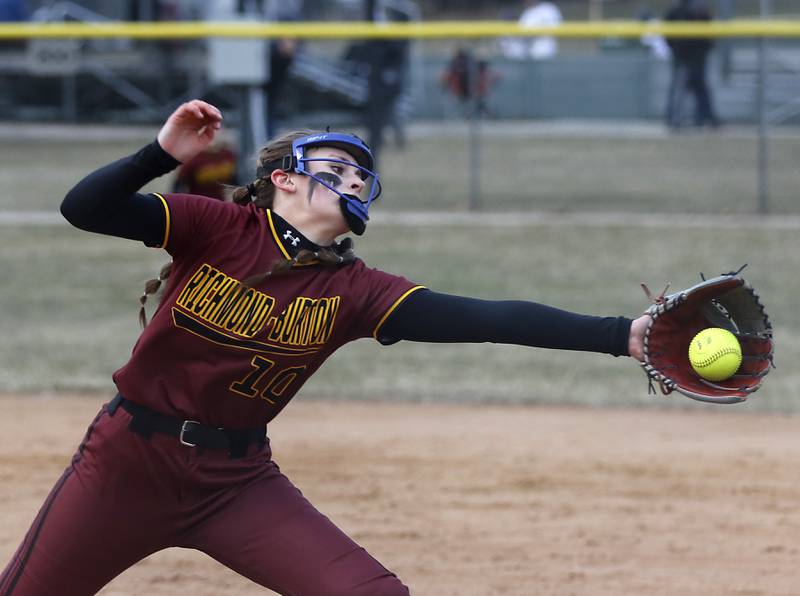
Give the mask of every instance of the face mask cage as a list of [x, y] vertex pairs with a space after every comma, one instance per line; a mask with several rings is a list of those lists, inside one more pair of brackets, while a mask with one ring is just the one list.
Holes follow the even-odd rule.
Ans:
[[[349, 201], [358, 201], [366, 212], [374, 200], [380, 195], [382, 189], [376, 173], [356, 163], [333, 158], [308, 158], [302, 157], [297, 159], [298, 164], [295, 168], [295, 171], [306, 175], [333, 192]], [[344, 167], [352, 167], [358, 170], [358, 175], [365, 185], [356, 195], [352, 192], [344, 192], [350, 189], [344, 188], [342, 177], [333, 171], [323, 171], [311, 172], [312, 164], [316, 162], [323, 164], [338, 164]]]
[[[306, 175], [335, 193], [354, 207], [357, 212], [363, 212], [364, 219], [368, 219], [367, 214], [370, 205], [381, 193], [381, 187], [378, 174], [374, 170], [374, 159], [371, 152], [365, 143], [355, 135], [336, 133], [322, 133], [299, 138], [293, 142], [293, 156], [295, 163], [295, 171]], [[336, 185], [330, 176], [321, 176], [319, 172], [313, 173], [308, 165], [314, 162], [325, 162], [329, 164], [339, 164], [345, 167], [354, 167], [358, 170], [358, 174], [364, 183], [364, 187], [358, 196], [345, 192]], [[331, 158], [314, 158], [306, 156], [306, 151], [311, 148], [320, 146], [334, 147], [342, 150], [353, 156], [357, 163]]]

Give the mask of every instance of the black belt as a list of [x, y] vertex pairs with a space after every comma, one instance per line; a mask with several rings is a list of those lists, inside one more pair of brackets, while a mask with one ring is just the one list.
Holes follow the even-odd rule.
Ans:
[[108, 413], [113, 416], [117, 408], [121, 407], [133, 416], [128, 428], [133, 432], [148, 438], [154, 433], [164, 434], [178, 438], [180, 443], [188, 447], [197, 447], [229, 451], [232, 458], [243, 457], [251, 444], [266, 444], [266, 427], [234, 430], [208, 427], [191, 420], [183, 420], [162, 414], [126, 399], [118, 393], [109, 404]]

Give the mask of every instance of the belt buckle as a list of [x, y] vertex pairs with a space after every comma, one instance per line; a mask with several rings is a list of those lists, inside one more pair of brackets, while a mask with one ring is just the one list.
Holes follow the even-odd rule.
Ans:
[[185, 420], [182, 424], [179, 436], [179, 440], [182, 445], [189, 447], [197, 447], [196, 443], [190, 443], [184, 439], [184, 435], [187, 430], [187, 425], [193, 424], [200, 425], [198, 421], [189, 420]]

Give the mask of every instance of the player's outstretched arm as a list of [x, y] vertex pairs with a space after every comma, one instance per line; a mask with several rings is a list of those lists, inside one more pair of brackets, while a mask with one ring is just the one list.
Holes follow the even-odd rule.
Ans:
[[491, 342], [557, 349], [584, 351], [631, 356], [641, 360], [643, 338], [646, 325], [646, 316], [633, 320], [623, 317], [601, 317], [578, 314], [534, 302], [520, 301], [491, 301], [443, 294], [427, 290], [421, 290], [409, 296], [392, 314], [380, 330], [378, 339], [385, 343], [403, 340], [444, 343], [472, 343]]

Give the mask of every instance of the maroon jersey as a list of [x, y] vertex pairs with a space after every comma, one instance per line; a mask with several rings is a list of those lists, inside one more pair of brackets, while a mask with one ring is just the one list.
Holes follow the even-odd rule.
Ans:
[[288, 257], [269, 210], [242, 206], [191, 195], [173, 194], [161, 197], [168, 215], [163, 247], [173, 256], [172, 270], [158, 308], [133, 349], [131, 359], [113, 377], [121, 393], [129, 399], [163, 413], [217, 427], [238, 428], [258, 426], [274, 418], [329, 355], [345, 343], [363, 337], [378, 336], [379, 329], [391, 312], [409, 295], [420, 287], [405, 279], [366, 266], [361, 259], [347, 266], [306, 265], [270, 279], [251, 289], [239, 283], [251, 276], [268, 270], [276, 260]]

